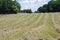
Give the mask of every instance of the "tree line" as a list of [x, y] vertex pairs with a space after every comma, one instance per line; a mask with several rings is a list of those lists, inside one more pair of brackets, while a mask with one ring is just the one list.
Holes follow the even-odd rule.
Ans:
[[[3, 14], [8, 13], [6, 14], [12, 13], [10, 14], [14, 13], [15, 13], [15, 14], [19, 12], [22, 13], [32, 13], [31, 9], [27, 9], [21, 10], [21, 7], [19, 3], [15, 0], [0, 0], [0, 14]], [[45, 12], [43, 13], [48, 12], [60, 12], [60, 0], [52, 0], [48, 2], [48, 4], [43, 5], [43, 6], [38, 8], [37, 11], [34, 12], [37, 13]]]
[[1, 14], [10, 13], [16, 13], [20, 11], [20, 7], [21, 8], [19, 3], [15, 0], [14, 1], [10, 0], [0, 0], [0, 12]]
[[25, 9], [20, 11], [22, 13], [32, 13], [32, 10], [30, 9]]
[[19, 3], [15, 0], [0, 0], [0, 14], [7, 14], [5, 13], [10, 14], [16, 14], [17, 12], [26, 13], [32, 13], [31, 9], [21, 10], [21, 7]]
[[40, 12], [38, 13], [43, 12], [43, 13], [48, 12], [60, 12], [60, 0], [52, 0], [48, 2], [48, 4], [43, 5], [43, 6], [38, 8], [37, 11], [34, 12]]

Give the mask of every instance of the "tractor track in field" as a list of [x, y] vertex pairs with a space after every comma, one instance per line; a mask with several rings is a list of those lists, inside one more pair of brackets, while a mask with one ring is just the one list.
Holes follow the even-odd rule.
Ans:
[[[31, 29], [38, 20], [36, 20], [36, 21], [27, 27], [26, 27], [22, 30], [26, 30], [27, 31], [30, 30], [30, 27]], [[44, 15], [42, 13], [41, 16], [37, 19], [42, 19], [40, 18]], [[29, 29], [27, 30], [25, 29]]]
[[[60, 26], [58, 26], [55, 22], [53, 13], [52, 15], [51, 13], [52, 17], [52, 20], [54, 29], [59, 33], [60, 33]], [[57, 38], [58, 40], [60, 37], [59, 35]], [[59, 15], [56, 13], [55, 13], [55, 15]], [[57, 20], [58, 20], [58, 19], [57, 18]]]
[[[46, 22], [48, 21], [46, 20], [48, 16], [48, 14], [46, 14], [44, 20], [43, 24], [39, 27], [31, 29], [31, 31], [27, 32], [24, 34], [24, 37], [26, 36], [28, 40], [37, 40], [39, 38], [35, 37], [34, 39], [32, 35], [30, 35], [31, 33], [33, 34], [33, 33], [36, 34], [39, 33], [39, 31], [43, 30], [46, 27]], [[49, 37], [50, 37], [49, 39], [52, 38], [52, 40], [57, 40], [52, 37], [52, 36], [50, 36], [48, 33]], [[28, 35], [30, 35], [30, 37]], [[21, 39], [22, 40], [23, 38]], [[32, 32], [34, 32], [32, 33]], [[30, 33], [30, 34], [29, 33]], [[29, 39], [28, 39], [29, 38]]]
[[[6, 28], [0, 30], [0, 34], [4, 36], [5, 33], [5, 37], [6, 36], [12, 32], [20, 30], [20, 28], [19, 27], [15, 29], [11, 30], [13, 29], [9, 30], [11, 31], [7, 30], [11, 28], [9, 28], [6, 27]], [[21, 28], [21, 30], [22, 30], [22, 29]]]
[[[42, 32], [42, 30], [44, 30], [46, 28], [46, 25], [47, 25], [47, 20], [49, 18], [49, 14], [48, 13], [45, 13], [45, 14], [41, 13], [40, 15], [38, 14], [38, 15], [33, 16], [34, 14], [32, 14], [27, 17], [25, 17], [23, 16], [21, 17], [23, 19], [19, 22], [17, 21], [17, 23], [15, 22], [13, 22], [17, 24], [18, 23], [19, 24], [19, 23], [25, 25], [25, 26], [17, 27], [16, 25], [15, 27], [12, 28], [12, 27], [8, 27], [8, 28], [6, 27], [6, 28], [0, 29], [0, 36], [1, 36], [1, 40], [39, 40], [39, 39], [42, 39], [42, 40], [57, 40], [56, 38], [52, 37], [53, 36], [48, 33], [46, 30]], [[60, 29], [59, 26], [56, 23], [54, 19], [54, 14], [52, 12], [51, 17], [53, 17], [51, 19], [53, 23], [53, 26], [55, 29]], [[23, 32], [22, 36], [18, 35], [19, 34], [19, 32]], [[41, 21], [43, 21], [40, 25], [38, 25]], [[32, 20], [34, 18], [34, 20]], [[48, 20], [49, 22], [51, 22]], [[29, 25], [28, 23], [30, 23]], [[26, 28], [25, 26], [27, 26]], [[32, 17], [32, 18], [31, 18]], [[21, 22], [21, 23], [20, 22]], [[28, 25], [27, 24], [28, 24]], [[50, 24], [49, 25], [50, 25]], [[45, 32], [45, 33], [44, 33]], [[46, 36], [47, 35], [47, 36]]]
[[[15, 31], [19, 31], [23, 29], [18, 28], [13, 30], [7, 31], [5, 31], [4, 34], [6, 33], [8, 35], [11, 31], [11, 33]], [[27, 28], [27, 27], [25, 28], [26, 30]], [[30, 27], [28, 27], [28, 28], [29, 28]]]
[[57, 15], [59, 19], [58, 19], [60, 22], [60, 16], [58, 15]]
[[[12, 29], [14, 30], [12, 31], [16, 30], [12, 28], [10, 27], [11, 28], [3, 27], [5, 28], [0, 28], [0, 32], [5, 32], [9, 29], [11, 30]], [[9, 30], [7, 33], [10, 32]], [[6, 31], [4, 31], [5, 29]], [[17, 28], [17, 30], [18, 30], [18, 29]]]
[[[35, 38], [32, 35], [30, 35], [31, 32], [32, 34], [37, 34], [36, 32], [39, 31], [43, 30], [46, 26], [45, 25], [46, 25], [46, 20], [48, 16], [48, 14], [46, 14], [44, 18], [43, 24], [39, 27], [38, 28], [32, 28], [32, 29], [30, 29], [31, 27], [35, 25], [33, 25], [34, 24], [36, 23], [37, 24], [40, 21], [39, 19], [37, 21], [33, 23], [32, 26], [30, 25], [30, 27], [23, 28], [26, 30], [26, 29], [30, 29], [30, 30], [28, 30], [24, 35], [27, 36], [29, 38], [29, 40], [33, 40], [33, 39], [36, 40], [37, 38]], [[47, 38], [49, 39], [52, 38], [54, 40], [54, 38], [47, 33], [49, 35], [50, 38]], [[14, 32], [14, 31], [19, 31], [20, 30], [20, 28], [16, 30], [16, 29], [13, 31]], [[19, 40], [19, 38], [15, 38]], [[41, 20], [42, 16], [40, 17]], [[30, 35], [30, 37], [28, 36], [27, 35]], [[26, 35], [26, 34], [28, 34]], [[37, 22], [37, 23], [36, 23]], [[21, 29], [22, 30], [22, 29]], [[10, 30], [11, 31], [11, 30]], [[11, 32], [12, 33], [12, 32]], [[32, 32], [33, 32], [33, 33]], [[39, 32], [38, 32], [39, 33]], [[8, 33], [9, 34], [9, 33]], [[23, 38], [22, 39], [23, 39]], [[14, 39], [13, 40], [14, 40]]]
[[[10, 32], [14, 32], [14, 31], [23, 30], [18, 27], [16, 29], [10, 30], [10, 31], [8, 30], [8, 35]], [[27, 28], [27, 27], [26, 28]], [[5, 30], [5, 29], [4, 29]], [[6, 31], [5, 32], [6, 32]]]
[[[15, 29], [15, 27], [11, 28], [13, 27], [10, 27], [7, 29], [7, 27], [3, 27], [5, 28], [1, 28], [0, 30], [1, 31], [1, 29], [6, 30], [7, 30], [11, 29], [9, 30], [14, 29]], [[26, 19], [30, 18], [30, 16], [33, 16], [31, 14], [28, 18], [27, 16], [25, 20], [28, 20]], [[17, 25], [16, 28], [18, 28]], [[23, 21], [23, 20], [22, 19], [22, 21]]]
[[57, 13], [55, 14], [57, 17], [58, 22], [57, 22], [60, 27], [60, 17]]
[[54, 15], [52, 13], [52, 21], [55, 29], [60, 32], [60, 27], [56, 24], [54, 19]]
[[[16, 26], [17, 23], [22, 22], [22, 21], [27, 20], [29, 18], [32, 16], [32, 14], [30, 15], [29, 16], [28, 15], [26, 15], [19, 18], [19, 19], [16, 20], [16, 18], [12, 19], [9, 18], [10, 20], [7, 20], [8, 18], [7, 17], [6, 22], [4, 23], [3, 24], [5, 24], [5, 26], [3, 26], [4, 29], [8, 27], [11, 25], [11, 26]], [[0, 25], [0, 29], [3, 29], [1, 27], [2, 24]], [[8, 23], [8, 24], [5, 24], [5, 23]], [[25, 18], [27, 18], [26, 20]], [[21, 20], [18, 20], [21, 19]], [[3, 20], [1, 21], [2, 22]], [[18, 22], [18, 21], [20, 21]], [[5, 26], [7, 26], [5, 27]], [[26, 16], [26, 17], [25, 16]], [[28, 17], [27, 17], [28, 16]], [[23, 18], [24, 18], [24, 19]], [[4, 20], [5, 21], [5, 20]], [[16, 21], [16, 22], [15, 22]], [[16, 23], [16, 24], [15, 23]], [[11, 28], [11, 27], [10, 28]]]
[[[43, 30], [46, 24], [46, 20], [45, 20], [47, 17], [47, 15], [45, 15], [44, 20], [42, 25], [36, 28], [32, 28], [31, 31], [36, 30], [42, 29], [43, 27]], [[39, 19], [39, 21], [40, 21], [40, 20]]]
[[[43, 24], [39, 27], [35, 28], [33, 28], [28, 32], [27, 32], [23, 35], [25, 36], [20, 39], [23, 40], [23, 38], [27, 38], [28, 40], [38, 40], [40, 38], [38, 37], [33, 37], [32, 35], [35, 35], [33, 34], [37, 35], [38, 35], [39, 31], [43, 30], [46, 26], [47, 20], [46, 20], [48, 16], [48, 14], [45, 15], [47, 16], [45, 16]], [[54, 38], [46, 32], [48, 35], [47, 39], [43, 37], [42, 39], [47, 40], [56, 40], [58, 39]], [[29, 35], [29, 36], [28, 37], [28, 35]], [[28, 39], [28, 38], [29, 38], [30, 39]], [[32, 34], [31, 34], [31, 33], [32, 33]]]

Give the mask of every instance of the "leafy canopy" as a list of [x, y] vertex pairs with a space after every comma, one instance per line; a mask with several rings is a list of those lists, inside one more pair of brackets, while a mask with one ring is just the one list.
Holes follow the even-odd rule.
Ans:
[[37, 11], [40, 12], [60, 12], [60, 0], [52, 0], [47, 3], [49, 4], [46, 4], [41, 7], [39, 7]]
[[0, 0], [0, 13], [16, 13], [20, 11], [20, 7], [21, 8], [19, 3], [15, 0]]

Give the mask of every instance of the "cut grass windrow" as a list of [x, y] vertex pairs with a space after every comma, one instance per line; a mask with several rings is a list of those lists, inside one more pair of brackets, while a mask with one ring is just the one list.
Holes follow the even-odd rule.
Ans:
[[[58, 33], [54, 27], [58, 28], [59, 25], [60, 24], [58, 18], [59, 19], [60, 13], [58, 14], [57, 13], [54, 13], [54, 14], [53, 13], [41, 13], [41, 14], [37, 13], [37, 14], [27, 14], [27, 13], [24, 14], [24, 13], [23, 14], [12, 14], [12, 15], [10, 14], [9, 15], [7, 14], [7, 15], [0, 15], [0, 40], [39, 40], [39, 39], [42, 39], [42, 40], [57, 40], [57, 38], [59, 38], [60, 37], [60, 34]], [[58, 23], [57, 22], [58, 22]], [[57, 24], [56, 24], [57, 23]]]

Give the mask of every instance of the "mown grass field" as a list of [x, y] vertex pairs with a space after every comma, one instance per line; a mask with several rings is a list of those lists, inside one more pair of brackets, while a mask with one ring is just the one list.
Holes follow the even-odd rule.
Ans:
[[19, 13], [17, 14], [12, 14], [0, 15], [0, 40], [58, 40], [60, 37], [60, 13], [41, 13], [31, 14], [25, 13], [21, 14]]

